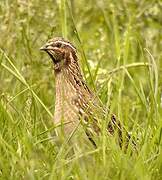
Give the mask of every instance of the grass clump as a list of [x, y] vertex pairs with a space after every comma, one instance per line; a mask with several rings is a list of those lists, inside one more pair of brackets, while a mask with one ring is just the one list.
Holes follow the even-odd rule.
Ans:
[[[161, 43], [162, 37], [161, 8], [162, 4], [158, 1], [148, 1], [142, 0], [113, 1], [109, 0], [97, 1], [88, 1], [83, 0], [78, 2], [61, 0], [57, 2], [44, 0], [42, 1], [35, 0], [27, 1], [0, 1], [0, 18], [1, 22], [0, 33], [0, 108], [0, 179], [143, 179], [162, 179], [162, 154], [161, 150], [162, 144], [161, 140], [162, 132], [162, 102], [161, 98], [162, 70], [162, 48]], [[105, 106], [111, 105], [111, 109], [138, 141], [138, 153], [128, 151], [125, 154], [111, 138], [106, 141], [101, 142], [101, 146], [96, 149], [90, 146], [84, 151], [80, 148], [71, 156], [67, 158], [67, 152], [70, 148], [68, 144], [64, 143], [60, 149], [53, 140], [53, 133], [55, 129], [52, 119], [54, 108], [54, 79], [52, 71], [52, 65], [47, 56], [39, 52], [39, 49], [48, 38], [54, 36], [62, 36], [66, 37], [77, 45], [81, 64], [84, 76], [89, 86], [98, 94]]]

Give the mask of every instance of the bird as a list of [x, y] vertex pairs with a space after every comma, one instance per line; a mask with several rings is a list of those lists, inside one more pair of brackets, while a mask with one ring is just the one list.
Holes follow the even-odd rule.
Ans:
[[[86, 135], [92, 144], [97, 147], [94, 137], [102, 133], [102, 123], [105, 119], [106, 114], [108, 114], [109, 120], [107, 121], [106, 130], [108, 135], [113, 136], [117, 130], [117, 132], [120, 146], [122, 146], [123, 140], [122, 136], [122, 132], [124, 128], [121, 126], [121, 122], [118, 120], [114, 114], [110, 114], [109, 110], [104, 110], [106, 109], [99, 99], [97, 95], [88, 87], [84, 79], [79, 63], [76, 47], [70, 42], [61, 37], [56, 37], [47, 41], [40, 49], [40, 50], [44, 51], [49, 55], [52, 60], [54, 66], [55, 82], [55, 100], [54, 123], [62, 125], [64, 134], [67, 135], [71, 134], [80, 124], [83, 129]], [[129, 134], [126, 138], [130, 139]]]

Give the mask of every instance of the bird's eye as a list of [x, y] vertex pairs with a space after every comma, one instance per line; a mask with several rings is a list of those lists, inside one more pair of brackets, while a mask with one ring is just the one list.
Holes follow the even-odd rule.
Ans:
[[61, 47], [61, 43], [57, 43], [55, 46], [59, 48]]

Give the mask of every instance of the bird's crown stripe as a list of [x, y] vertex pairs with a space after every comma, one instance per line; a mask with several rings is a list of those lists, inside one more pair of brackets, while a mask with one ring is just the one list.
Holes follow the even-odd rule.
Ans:
[[57, 43], [61, 43], [65, 45], [69, 46], [73, 49], [76, 50], [70, 43], [58, 40], [54, 42]]

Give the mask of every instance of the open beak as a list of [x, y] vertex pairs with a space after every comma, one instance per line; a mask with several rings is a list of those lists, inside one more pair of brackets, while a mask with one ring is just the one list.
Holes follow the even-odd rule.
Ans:
[[56, 50], [57, 48], [49, 45], [45, 45], [41, 47], [40, 50], [46, 51], [51, 50]]
[[47, 45], [43, 46], [39, 49], [45, 51], [49, 49]]

